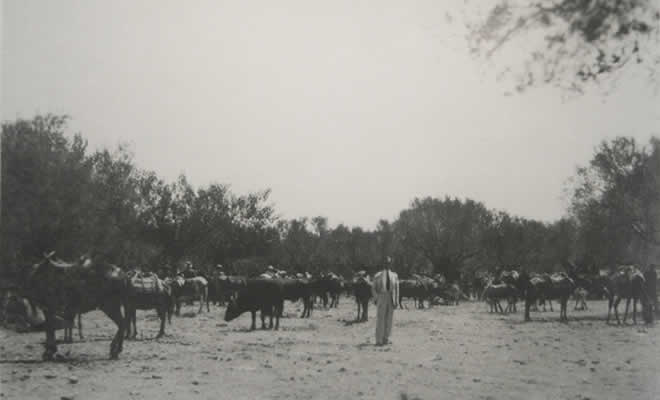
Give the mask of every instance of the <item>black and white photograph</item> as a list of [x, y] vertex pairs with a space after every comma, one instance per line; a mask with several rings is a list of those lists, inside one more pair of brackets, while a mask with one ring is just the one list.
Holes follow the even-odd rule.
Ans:
[[138, 0], [0, 0], [0, 399], [419, 400], [577, 400], [660, 399], [660, 335], [657, 282], [660, 271], [660, 0]]

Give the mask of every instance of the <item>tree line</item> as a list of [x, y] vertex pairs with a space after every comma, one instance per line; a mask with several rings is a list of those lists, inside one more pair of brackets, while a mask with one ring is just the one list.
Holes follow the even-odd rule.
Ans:
[[551, 222], [536, 221], [489, 208], [473, 199], [417, 197], [392, 221], [380, 220], [374, 230], [342, 225], [331, 227], [324, 216], [283, 219], [278, 216], [268, 189], [242, 195], [233, 193], [229, 185], [213, 183], [195, 189], [183, 174], [173, 182], [166, 182], [155, 173], [137, 167], [127, 146], [89, 152], [83, 135], [66, 135], [67, 116], [46, 115], [2, 123], [2, 159], [1, 272], [6, 275], [53, 249], [62, 259], [72, 259], [86, 252], [126, 268], [139, 267], [150, 271], [189, 260], [200, 268], [221, 264], [232, 273], [254, 275], [270, 264], [292, 272], [334, 272], [347, 277], [359, 270], [373, 271], [390, 255], [394, 261], [394, 267], [403, 277], [415, 273], [442, 274], [450, 281], [468, 279], [477, 272], [515, 265], [534, 271], [560, 270], [568, 261], [586, 269], [602, 269], [626, 262], [650, 264], [660, 255], [660, 139], [652, 137], [647, 145], [640, 145], [633, 138], [621, 137], [600, 143], [588, 164], [578, 168], [567, 189], [571, 200], [564, 218]]

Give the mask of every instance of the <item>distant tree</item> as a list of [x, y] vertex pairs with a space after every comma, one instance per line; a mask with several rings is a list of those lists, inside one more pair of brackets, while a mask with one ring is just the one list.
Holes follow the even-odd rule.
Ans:
[[579, 91], [588, 83], [597, 82], [630, 64], [647, 64], [650, 78], [656, 80], [655, 72], [660, 64], [660, 53], [658, 49], [658, 37], [660, 18], [660, 5], [654, 0], [554, 0], [542, 1], [520, 0], [498, 0], [488, 13], [487, 18], [469, 26], [471, 47], [474, 54], [489, 59], [500, 53], [506, 58], [514, 53], [506, 53], [507, 46], [517, 52], [526, 51], [526, 58], [521, 65], [500, 65], [500, 75], [513, 75], [518, 92], [537, 84], [551, 84]]
[[309, 271], [310, 272], [316, 272], [319, 270], [312, 265], [312, 257], [316, 244], [316, 239], [313, 233], [308, 230], [306, 217], [287, 221], [282, 221], [278, 223], [281, 237], [282, 257], [279, 263], [290, 268], [297, 272]]
[[91, 215], [88, 208], [92, 189], [92, 165], [86, 156], [87, 142], [78, 134], [71, 141], [63, 135], [69, 117], [50, 115], [38, 116], [31, 120], [20, 120], [2, 125], [2, 224], [1, 228], [3, 265], [13, 266], [27, 259], [37, 257], [49, 250], [57, 250], [61, 257], [73, 256], [81, 245], [87, 244], [86, 228]]
[[459, 279], [461, 270], [465, 262], [476, 256], [482, 251], [481, 242], [482, 236], [492, 217], [490, 213], [482, 204], [469, 199], [464, 201], [447, 197], [443, 200], [428, 197], [421, 199], [415, 199], [409, 208], [401, 212], [397, 224], [397, 229], [402, 245], [414, 249], [426, 258], [433, 266], [434, 272], [443, 274], [451, 282]]
[[652, 138], [648, 146], [639, 146], [633, 138], [619, 137], [608, 142], [604, 141], [596, 150], [595, 154], [588, 167], [579, 167], [574, 183], [571, 211], [578, 224], [582, 256], [587, 262], [605, 265], [622, 262], [647, 262], [650, 255], [656, 251], [660, 245], [660, 140]]

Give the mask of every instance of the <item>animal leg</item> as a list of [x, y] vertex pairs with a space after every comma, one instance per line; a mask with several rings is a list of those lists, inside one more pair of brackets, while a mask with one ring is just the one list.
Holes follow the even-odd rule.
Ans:
[[157, 311], [159, 317], [161, 322], [160, 325], [160, 329], [158, 335], [155, 337], [159, 338], [165, 335], [166, 310], [165, 307], [161, 306]]
[[526, 298], [525, 300], [525, 304], [524, 321], [531, 321], [530, 315], [530, 311], [531, 303], [532, 303], [531, 299]]
[[126, 339], [130, 339], [131, 329], [131, 315], [130, 308], [126, 306], [125, 306], [124, 310], [125, 316], [125, 329], [124, 334]]
[[282, 315], [283, 311], [284, 300], [283, 300], [277, 304], [276, 307], [276, 315], [275, 320], [276, 320], [274, 329], [276, 330], [280, 330], [279, 329], [280, 316]]
[[[138, 335], [136, 322], [137, 318], [136, 316], [137, 312], [137, 309], [132, 309], [131, 312], [130, 319], [132, 323], [133, 327], [133, 333], [132, 337], [133, 339], [137, 338]], [[131, 326], [127, 327], [130, 328], [130, 327]]]
[[42, 356], [43, 361], [51, 361], [57, 351], [57, 347], [56, 342], [54, 324], [54, 313], [48, 310], [44, 310], [45, 317], [46, 335], [45, 351]]
[[82, 327], [81, 316], [83, 314], [79, 313], [78, 316], [78, 325], [79, 337], [81, 340], [84, 339]]
[[307, 300], [304, 298], [302, 299], [303, 305], [303, 310], [301, 315], [300, 318], [306, 318], [306, 314], [308, 310]]
[[122, 315], [120, 303], [121, 302], [117, 301], [113, 303], [107, 303], [102, 306], [101, 309], [118, 327], [117, 331], [111, 343], [110, 352], [110, 359], [116, 359], [123, 349], [123, 345], [125, 325], [125, 319]]
[[630, 303], [631, 298], [627, 298], [626, 301], [626, 306], [624, 314], [623, 323], [625, 324], [626, 322], [629, 309]]
[[256, 330], [256, 311], [251, 311], [251, 313], [252, 321], [250, 330]]
[[619, 318], [618, 311], [618, 306], [621, 300], [621, 297], [618, 297], [614, 302], [614, 306], [613, 304], [614, 309], [615, 317], [617, 321], [617, 325], [621, 323]]
[[273, 329], [273, 322], [274, 314], [276, 314], [277, 318], [279, 315], [278, 310], [276, 306], [273, 306], [269, 308], [271, 308], [271, 312], [269, 318], [269, 329]]

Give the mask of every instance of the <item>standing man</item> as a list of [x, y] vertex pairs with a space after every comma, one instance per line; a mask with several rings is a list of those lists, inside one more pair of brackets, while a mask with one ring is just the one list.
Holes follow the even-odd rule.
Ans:
[[372, 288], [373, 295], [376, 300], [377, 308], [376, 341], [376, 345], [380, 346], [390, 343], [389, 339], [391, 332], [394, 306], [397, 302], [399, 295], [399, 286], [398, 275], [394, 272], [390, 270], [392, 261], [391, 257], [387, 256], [385, 268], [374, 276]]

